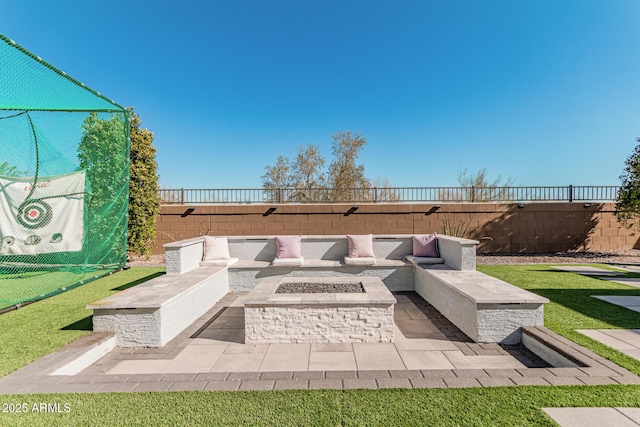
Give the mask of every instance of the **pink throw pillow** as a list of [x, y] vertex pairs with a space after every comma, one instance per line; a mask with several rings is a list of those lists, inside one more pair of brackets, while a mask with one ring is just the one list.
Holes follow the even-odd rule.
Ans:
[[277, 259], [288, 258], [301, 258], [301, 236], [276, 236], [275, 241], [276, 239], [277, 250], [276, 257]]
[[228, 246], [228, 242], [227, 237], [219, 237], [205, 236], [203, 260], [228, 260], [230, 257]]
[[436, 233], [434, 233], [427, 235], [422, 235], [412, 236], [413, 246], [413, 256], [422, 257], [439, 257], [437, 246]]
[[373, 252], [372, 241], [373, 237], [372, 233], [367, 235], [347, 235], [348, 246], [349, 250], [349, 257], [375, 257]]

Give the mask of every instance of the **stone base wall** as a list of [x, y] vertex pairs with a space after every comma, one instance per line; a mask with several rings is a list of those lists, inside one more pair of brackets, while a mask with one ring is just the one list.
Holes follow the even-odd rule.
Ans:
[[[478, 253], [536, 253], [566, 251], [595, 251], [640, 248], [640, 239], [618, 223], [614, 214], [614, 203], [526, 203], [521, 207], [517, 204], [475, 203], [442, 204], [337, 204], [281, 205], [216, 205], [194, 206], [195, 210], [187, 215], [187, 205], [163, 205], [157, 221], [157, 233], [155, 253], [163, 253], [163, 244], [204, 235], [220, 236], [265, 235], [331, 235], [354, 234], [419, 234], [435, 232], [446, 234], [443, 228], [447, 223], [468, 226], [467, 238], [479, 240]], [[353, 206], [358, 206], [357, 211], [347, 214]], [[276, 207], [275, 211], [268, 213], [272, 206]]]
[[394, 314], [393, 305], [382, 307], [333, 307], [320, 304], [312, 307], [307, 306], [265, 307], [245, 307], [245, 343], [249, 344], [268, 343], [343, 343], [348, 342], [371, 343], [393, 343], [394, 333], [393, 318]]
[[487, 343], [494, 342], [500, 342], [506, 344], [516, 344], [521, 342], [521, 326], [544, 326], [544, 306], [541, 304], [511, 304], [507, 305], [495, 304], [493, 305], [479, 305], [476, 312], [477, 322], [477, 337], [471, 337], [474, 341]]

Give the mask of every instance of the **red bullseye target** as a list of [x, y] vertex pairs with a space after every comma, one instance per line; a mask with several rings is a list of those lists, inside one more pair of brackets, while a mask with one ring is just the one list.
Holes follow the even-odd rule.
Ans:
[[18, 208], [18, 222], [27, 228], [32, 229], [40, 228], [46, 226], [51, 221], [52, 215], [52, 211], [50, 205], [40, 200], [27, 200]]

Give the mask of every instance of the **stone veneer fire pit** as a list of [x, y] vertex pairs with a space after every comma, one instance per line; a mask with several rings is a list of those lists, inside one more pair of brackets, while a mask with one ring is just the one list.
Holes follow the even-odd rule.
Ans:
[[[381, 280], [377, 277], [333, 278], [321, 277], [302, 277], [294, 278], [277, 276], [264, 279], [250, 292], [244, 302], [245, 322], [245, 344], [268, 343], [333, 343], [356, 342], [389, 343], [394, 341], [394, 306], [396, 300]], [[317, 285], [336, 284], [335, 288], [348, 287], [339, 285], [361, 284], [365, 292], [337, 293], [274, 293], [281, 284], [294, 284], [290, 288], [303, 288]]]

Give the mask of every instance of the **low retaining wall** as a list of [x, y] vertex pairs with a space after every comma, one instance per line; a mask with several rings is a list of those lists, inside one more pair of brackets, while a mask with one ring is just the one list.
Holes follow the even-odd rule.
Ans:
[[[618, 223], [614, 214], [615, 205], [611, 203], [538, 203], [512, 204], [480, 203], [439, 204], [357, 204], [358, 208], [355, 212], [349, 213], [354, 204], [256, 205], [220, 205], [192, 206], [196, 209], [188, 215], [186, 205], [163, 205], [157, 223], [156, 254], [163, 253], [163, 244], [208, 234], [213, 236], [302, 235], [388, 234], [425, 234], [435, 231], [442, 234], [444, 222], [469, 225], [467, 238], [479, 240], [478, 253], [535, 253], [565, 251], [601, 251], [640, 248], [639, 238]], [[275, 211], [269, 213], [271, 207], [276, 207]]]

